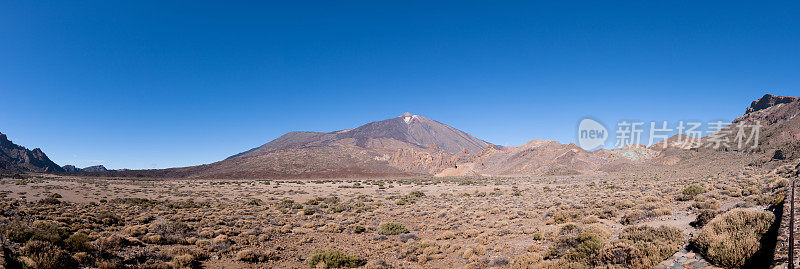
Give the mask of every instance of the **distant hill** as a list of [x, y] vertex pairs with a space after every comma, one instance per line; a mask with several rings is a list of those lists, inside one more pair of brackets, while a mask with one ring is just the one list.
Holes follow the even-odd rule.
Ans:
[[40, 148], [36, 148], [32, 150], [28, 150], [27, 148], [17, 145], [10, 141], [5, 134], [0, 133], [0, 172], [63, 172], [64, 170], [59, 166], [50, 160]]
[[106, 172], [111, 170], [106, 169], [103, 165], [99, 165], [91, 166], [83, 168], [78, 168], [73, 165], [65, 165], [61, 168], [66, 172], [72, 172], [70, 173], [80, 172]]

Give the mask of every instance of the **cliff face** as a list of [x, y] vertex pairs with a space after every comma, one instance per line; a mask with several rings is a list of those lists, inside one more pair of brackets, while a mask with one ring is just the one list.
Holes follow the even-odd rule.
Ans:
[[38, 148], [31, 150], [15, 144], [9, 140], [5, 134], [0, 133], [0, 171], [7, 172], [63, 172], [64, 170], [59, 166], [50, 160], [42, 150]]

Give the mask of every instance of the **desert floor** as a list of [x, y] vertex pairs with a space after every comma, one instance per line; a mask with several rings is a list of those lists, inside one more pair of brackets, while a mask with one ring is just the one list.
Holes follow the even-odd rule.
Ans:
[[[442, 268], [522, 266], [526, 265], [586, 267], [609, 265], [632, 267], [666, 267], [664, 260], [686, 247], [699, 230], [692, 225], [701, 212], [724, 212], [734, 208], [764, 210], [774, 203], [789, 181], [773, 172], [744, 169], [731, 174], [700, 177], [675, 177], [652, 174], [645, 176], [617, 173], [529, 178], [451, 178], [316, 180], [165, 180], [89, 178], [44, 175], [19, 179], [5, 178], [0, 181], [1, 222], [8, 228], [54, 230], [65, 240], [79, 233], [86, 235], [81, 242], [60, 243], [79, 264], [91, 267], [163, 267], [200, 266], [210, 268], [310, 268], [310, 259], [315, 250], [333, 249], [348, 254], [341, 259], [369, 267]], [[24, 242], [4, 242], [12, 253], [18, 253]], [[697, 265], [708, 266], [701, 258]], [[394, 222], [402, 224], [387, 229]]]

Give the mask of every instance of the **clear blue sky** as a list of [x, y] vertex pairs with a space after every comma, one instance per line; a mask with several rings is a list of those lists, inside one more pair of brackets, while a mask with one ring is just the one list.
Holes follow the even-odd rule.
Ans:
[[334, 131], [411, 112], [446, 123], [488, 141], [504, 145], [519, 145], [536, 138], [575, 142], [576, 124], [586, 115], [611, 125], [622, 119], [728, 121], [742, 114], [751, 101], [766, 93], [800, 96], [800, 10], [797, 2], [675, 1], [588, 2], [424, 1], [255, 1], [251, 2], [223, 1], [4, 1], [0, 2], [0, 132], [7, 133], [12, 141], [30, 148], [41, 147], [56, 163], [83, 166], [103, 164], [110, 168], [160, 168], [209, 163], [267, 142], [291, 130]]

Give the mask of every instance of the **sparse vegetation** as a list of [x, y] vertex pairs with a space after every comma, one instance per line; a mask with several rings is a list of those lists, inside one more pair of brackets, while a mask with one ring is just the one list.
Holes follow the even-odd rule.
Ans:
[[[29, 185], [12, 185], [23, 191], [0, 192], [0, 235], [5, 238], [14, 260], [23, 264], [27, 258], [19, 250], [31, 241], [45, 242], [55, 247], [75, 264], [85, 267], [197, 268], [200, 264], [236, 264], [246, 267], [308, 267], [320, 267], [361, 265], [368, 268], [425, 267], [490, 267], [525, 268], [525, 264], [537, 268], [651, 268], [689, 243], [683, 231], [690, 229], [689, 225], [671, 222], [661, 216], [695, 214], [693, 226], [698, 227], [731, 207], [766, 206], [778, 200], [787, 183], [768, 175], [702, 178], [702, 184], [695, 178], [681, 179], [610, 175], [606, 177], [580, 176], [513, 179], [440, 179], [278, 180], [268, 185], [259, 180], [193, 181], [194, 188], [186, 188], [182, 182], [119, 179], [111, 180], [81, 180], [65, 185], [41, 182], [31, 177]], [[495, 242], [525, 240], [526, 244], [497, 248]], [[683, 195], [685, 188], [692, 199], [677, 202], [672, 194]], [[51, 195], [59, 204], [38, 202]], [[692, 183], [702, 187], [703, 191], [692, 191]], [[660, 221], [675, 227], [658, 227]], [[331, 249], [348, 246], [347, 252]], [[357, 184], [363, 188], [340, 188]], [[56, 192], [65, 196], [56, 199]]]

